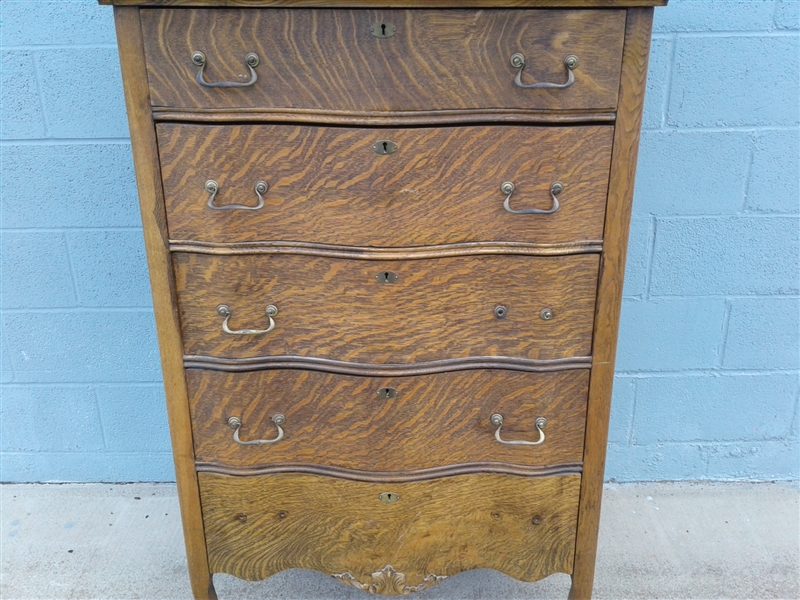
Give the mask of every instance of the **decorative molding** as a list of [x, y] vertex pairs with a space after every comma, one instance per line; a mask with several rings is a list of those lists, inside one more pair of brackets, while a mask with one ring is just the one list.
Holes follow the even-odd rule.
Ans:
[[574, 369], [590, 369], [592, 364], [592, 357], [573, 357], [549, 360], [539, 360], [505, 357], [475, 357], [439, 360], [412, 364], [381, 364], [358, 363], [312, 357], [290, 356], [270, 356], [247, 358], [224, 358], [196, 355], [184, 355], [184, 367], [229, 372], [239, 372], [272, 369], [306, 369], [326, 372], [370, 377], [420, 375], [464, 370], [497, 368], [510, 370], [534, 372], [544, 372]]
[[263, 242], [217, 243], [188, 240], [170, 240], [170, 251], [217, 255], [286, 254], [308, 255], [335, 258], [370, 260], [382, 260], [420, 259], [478, 255], [508, 255], [549, 256], [570, 255], [590, 253], [601, 253], [603, 249], [602, 241], [594, 240], [556, 244], [517, 243], [511, 242], [479, 242], [400, 248], [379, 248], [300, 242], [271, 241]]
[[509, 475], [525, 477], [544, 477], [561, 475], [580, 474], [582, 470], [582, 463], [565, 463], [547, 466], [524, 466], [490, 462], [457, 464], [434, 467], [409, 471], [381, 472], [351, 469], [341, 467], [300, 463], [292, 464], [265, 465], [246, 467], [236, 467], [210, 462], [197, 461], [196, 471], [239, 477], [245, 477], [286, 473], [303, 473], [371, 483], [407, 483], [476, 473]]
[[448, 125], [495, 122], [556, 124], [613, 123], [616, 117], [614, 112], [533, 111], [522, 109], [497, 109], [365, 112], [267, 108], [261, 109], [183, 109], [154, 107], [153, 117], [155, 121], [200, 122], [283, 122], [321, 124], [339, 124], [345, 119], [350, 126], [379, 126]]
[[350, 573], [332, 574], [333, 578], [348, 586], [374, 594], [380, 594], [388, 596], [403, 595], [421, 591], [439, 583], [448, 577], [430, 574], [423, 578], [422, 582], [414, 586], [406, 586], [406, 575], [398, 572], [390, 565], [386, 565], [382, 570], [372, 573], [372, 583], [363, 583], [359, 581]]

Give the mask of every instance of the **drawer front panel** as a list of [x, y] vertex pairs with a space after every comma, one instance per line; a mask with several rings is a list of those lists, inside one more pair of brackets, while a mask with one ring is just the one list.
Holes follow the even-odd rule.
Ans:
[[[398, 472], [460, 464], [489, 462], [534, 466], [581, 462], [589, 375], [588, 369], [538, 373], [497, 370], [463, 371], [411, 377], [361, 377], [300, 370], [274, 370], [240, 373], [229, 373], [187, 369], [196, 460], [234, 467], [253, 467], [286, 463], [305, 463], [371, 471]], [[242, 445], [235, 442], [228, 421], [232, 416], [241, 419], [240, 440], [275, 439], [278, 431], [271, 418], [277, 414], [285, 415], [284, 438], [269, 445]], [[499, 444], [489, 417], [495, 413], [502, 414], [501, 439], [537, 441], [540, 436], [534, 422], [539, 416], [547, 419], [544, 442], [536, 446]]]
[[[580, 475], [534, 478], [494, 475], [468, 475], [404, 484], [373, 484], [295, 473], [254, 477], [237, 477], [198, 473], [211, 572], [228, 573], [247, 580], [260, 580], [288, 568], [307, 568], [333, 575], [348, 573], [356, 582], [374, 584], [373, 575], [388, 565], [405, 576], [405, 586], [419, 585], [427, 575], [448, 576], [474, 568], [493, 568], [523, 581], [533, 581], [556, 572], [572, 573], [580, 479]], [[400, 500], [390, 503], [381, 502], [379, 494], [393, 493]]]
[[[509, 241], [547, 244], [602, 240], [613, 130], [610, 126], [555, 128], [522, 126], [404, 129], [360, 129], [282, 125], [220, 126], [161, 124], [157, 127], [170, 235], [171, 239], [210, 242], [301, 241], [383, 247], [414, 246], [481, 241]], [[500, 187], [507, 180], [516, 186], [508, 205], [513, 210], [553, 210], [551, 187], [558, 181], [564, 188], [556, 197], [560, 206], [551, 214], [513, 214], [503, 208], [507, 194]], [[210, 179], [219, 184], [213, 202], [217, 207], [257, 206], [256, 181], [268, 183], [263, 206], [257, 210], [237, 209], [216, 210], [208, 205], [210, 195], [205, 186]], [[381, 154], [384, 142], [397, 148], [390, 154]]]
[[[395, 364], [484, 356], [499, 356], [542, 360], [590, 356], [599, 256], [594, 254], [543, 258], [519, 256], [478, 256], [392, 261], [356, 260], [281, 254], [224, 256], [175, 253], [174, 264], [186, 354], [235, 359], [264, 356], [303, 356], [364, 363]], [[234, 331], [249, 329], [267, 330], [272, 319], [273, 331], [252, 336], [225, 333], [223, 325]], [[269, 304], [280, 311], [273, 319], [264, 313]], [[229, 308], [230, 318], [224, 319], [217, 311], [222, 304]], [[381, 283], [386, 277], [395, 283]]]
[[[141, 9], [151, 101], [154, 107], [210, 109], [280, 109], [354, 112], [507, 109], [543, 110], [612, 109], [616, 108], [625, 22], [624, 10], [445, 10], [203, 9]], [[543, 82], [566, 84], [569, 73], [564, 59], [572, 54], [578, 58], [572, 86], [562, 89], [524, 89], [514, 84], [518, 69], [510, 61], [515, 52], [523, 54], [525, 63], [520, 81], [525, 85]], [[202, 78], [208, 83], [252, 81], [254, 72], [258, 80], [248, 87], [205, 87], [196, 80], [200, 68], [191, 58], [198, 50], [205, 55]], [[385, 40], [374, 36], [369, 29], [381, 24], [393, 25], [397, 32]], [[259, 61], [252, 72], [245, 61], [247, 53], [257, 53]]]

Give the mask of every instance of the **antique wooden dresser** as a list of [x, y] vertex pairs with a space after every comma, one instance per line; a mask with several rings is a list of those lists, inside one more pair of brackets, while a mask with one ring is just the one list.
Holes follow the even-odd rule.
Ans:
[[558, 572], [572, 575], [571, 598], [591, 596], [624, 265], [653, 10], [660, 0], [102, 0], [114, 9], [151, 279], [191, 582], [196, 598], [214, 597], [213, 572], [256, 581], [288, 568], [316, 569], [362, 591], [392, 595], [422, 590], [467, 569], [492, 568], [527, 582]]

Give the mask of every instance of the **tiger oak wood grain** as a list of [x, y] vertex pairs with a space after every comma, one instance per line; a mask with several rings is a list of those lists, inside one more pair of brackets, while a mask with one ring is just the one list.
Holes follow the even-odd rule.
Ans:
[[653, 8], [628, 10], [627, 32], [620, 87], [620, 104], [614, 144], [605, 233], [607, 243], [604, 247], [596, 311], [592, 369], [584, 456], [585, 468], [581, 494], [575, 568], [570, 596], [571, 600], [587, 600], [591, 597], [595, 565], [612, 390], [621, 304], [624, 282], [625, 262], [646, 81], [653, 15]]
[[[288, 255], [213, 256], [175, 253], [174, 262], [186, 354], [234, 358], [283, 355], [308, 356], [354, 362], [404, 363], [473, 356], [505, 356], [535, 359], [555, 359], [589, 355], [597, 283], [598, 255], [548, 257], [495, 256], [461, 257], [409, 261], [364, 261]], [[271, 303], [279, 308], [274, 331], [261, 335], [231, 335], [223, 332], [217, 307], [225, 303], [231, 310], [230, 329], [265, 329], [268, 323], [264, 308]], [[378, 284], [376, 274], [392, 271], [399, 277], [395, 284]], [[502, 320], [493, 315], [496, 306], [505, 305], [508, 313]], [[554, 317], [547, 321], [540, 319], [540, 310], [550, 307]]]
[[191, 420], [183, 368], [181, 334], [170, 255], [155, 131], [150, 110], [149, 94], [145, 69], [138, 7], [115, 7], [114, 13], [125, 99], [130, 126], [132, 154], [137, 176], [137, 184], [158, 337], [177, 486], [192, 593], [196, 599], [215, 600], [216, 596], [208, 564], [193, 450]]
[[[589, 370], [573, 370], [550, 373], [531, 373], [497, 370], [463, 371], [416, 377], [359, 377], [300, 370], [269, 370], [237, 374], [187, 369], [187, 382], [190, 393], [196, 460], [240, 467], [295, 462], [376, 471], [407, 471], [455, 464], [489, 462], [529, 465], [549, 465], [581, 461]], [[278, 444], [246, 446], [235, 443], [226, 421], [233, 416], [241, 418], [240, 439], [273, 439], [277, 431], [270, 418], [277, 413], [286, 415], [285, 436]], [[538, 417], [548, 418], [545, 441], [539, 446], [510, 446], [497, 443], [489, 417], [494, 413], [503, 414], [502, 438], [535, 441], [540, 437], [533, 421]], [[379, 398], [376, 391], [388, 387], [398, 390], [396, 398]]]
[[[492, 126], [409, 129], [365, 129], [287, 125], [217, 126], [161, 123], [157, 127], [170, 239], [210, 242], [249, 242], [265, 240], [312, 241], [331, 244], [340, 242], [345, 231], [350, 245], [390, 247], [484, 241], [505, 241], [549, 244], [602, 239], [613, 126], [549, 127]], [[214, 210], [207, 206], [205, 183], [210, 178], [220, 183], [215, 205], [256, 205], [255, 183], [261, 179], [269, 184], [264, 207], [258, 210]], [[558, 180], [564, 185], [556, 214], [513, 214], [502, 208], [506, 196], [499, 188], [507, 180], [517, 186], [510, 203], [513, 209], [536, 208], [548, 211], [552, 205], [550, 185]], [[388, 140], [397, 144], [398, 150], [389, 156], [376, 154], [372, 146]]]
[[[308, 568], [330, 574], [348, 572], [361, 581], [371, 583], [371, 574], [388, 565], [407, 576], [407, 585], [416, 585], [428, 574], [449, 576], [475, 568], [493, 568], [524, 581], [534, 581], [556, 572], [570, 573], [572, 568], [580, 475], [534, 478], [494, 475], [466, 475], [413, 483], [377, 484], [356, 482], [304, 474], [284, 474], [245, 478], [199, 473], [211, 570], [250, 580], [259, 580], [288, 568]], [[400, 501], [386, 505], [377, 498], [382, 491], [400, 495]]]
[[[144, 9], [141, 13], [153, 107], [338, 109], [351, 111], [438, 110], [464, 110], [486, 108], [524, 108], [532, 110], [612, 109], [616, 106], [625, 17], [624, 10], [444, 10], [216, 9]], [[206, 81], [248, 81], [250, 76], [243, 57], [249, 52], [256, 52], [262, 61], [256, 68], [259, 80], [249, 88], [205, 88], [195, 80], [198, 69], [190, 60], [194, 51], [202, 51], [207, 57]], [[524, 82], [565, 82], [568, 76], [562, 60], [570, 53], [579, 56], [574, 85], [565, 89], [522, 89], [513, 84], [516, 71], [509, 59], [516, 51], [526, 55]], [[373, 37], [368, 28], [379, 22], [393, 23], [399, 30], [387, 40]]]

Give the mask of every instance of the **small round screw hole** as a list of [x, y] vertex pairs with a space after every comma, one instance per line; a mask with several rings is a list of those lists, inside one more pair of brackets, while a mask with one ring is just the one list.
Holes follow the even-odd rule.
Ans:
[[506, 317], [507, 313], [507, 309], [505, 306], [499, 305], [494, 309], [494, 314], [498, 319], [502, 319]]
[[495, 512], [491, 514], [494, 519], [499, 519], [500, 517], [499, 513]]
[[537, 515], [533, 517], [531, 521], [533, 525], [538, 525], [540, 524], [542, 520], [540, 516], [538, 515]]

